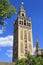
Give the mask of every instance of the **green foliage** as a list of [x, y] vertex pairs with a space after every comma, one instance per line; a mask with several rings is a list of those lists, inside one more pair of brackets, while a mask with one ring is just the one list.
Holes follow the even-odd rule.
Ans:
[[19, 59], [17, 60], [15, 65], [28, 65], [26, 63], [26, 59], [22, 58], [23, 59]]
[[[11, 6], [9, 2], [9, 0], [0, 0], [0, 16], [3, 17], [1, 16], [6, 17], [8, 17], [9, 14], [9, 17], [13, 14], [17, 13], [16, 12], [16, 11], [15, 7]], [[10, 16], [10, 14], [11, 14], [11, 15]]]
[[24, 58], [20, 59], [17, 60], [15, 65], [43, 65], [43, 58], [41, 57], [36, 57], [29, 54], [28, 53], [27, 58], [23, 59]]
[[[0, 0], [0, 24], [2, 24], [2, 23], [4, 24], [2, 21], [3, 21], [4, 18], [8, 18], [11, 17], [11, 15], [15, 14], [16, 13], [16, 8], [14, 6], [10, 5], [10, 3], [9, 0]], [[1, 22], [2, 22], [2, 23]]]

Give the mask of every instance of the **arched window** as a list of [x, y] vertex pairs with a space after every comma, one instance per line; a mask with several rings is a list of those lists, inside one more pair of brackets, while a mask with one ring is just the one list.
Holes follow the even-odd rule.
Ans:
[[23, 21], [19, 21], [21, 22], [19, 23], [23, 25]]
[[31, 23], [29, 23], [29, 28], [31, 25]]
[[23, 22], [22, 20], [22, 24], [23, 26]]
[[20, 25], [22, 23], [20, 20]]
[[26, 25], [26, 20], [24, 20], [24, 25]]
[[27, 26], [29, 26], [30, 28], [31, 25], [32, 24], [27, 22]]
[[22, 13], [22, 16], [24, 16], [24, 13]]

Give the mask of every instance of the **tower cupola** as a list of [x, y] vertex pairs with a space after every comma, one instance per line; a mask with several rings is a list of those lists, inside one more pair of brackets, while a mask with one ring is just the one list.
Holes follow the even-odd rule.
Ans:
[[26, 17], [26, 13], [23, 5], [25, 3], [22, 2], [20, 6], [20, 8], [18, 16], [21, 16]]

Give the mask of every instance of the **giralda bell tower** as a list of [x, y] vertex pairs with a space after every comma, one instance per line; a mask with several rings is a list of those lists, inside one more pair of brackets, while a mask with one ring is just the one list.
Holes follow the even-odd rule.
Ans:
[[27, 55], [29, 53], [33, 55], [34, 54], [33, 51], [33, 44], [32, 31], [32, 26], [31, 19], [26, 17], [26, 12], [23, 6], [23, 3], [21, 3], [20, 8], [17, 19], [16, 20], [14, 24], [14, 32], [13, 45], [13, 60], [14, 62], [17, 58], [21, 59], [19, 58], [25, 58]]

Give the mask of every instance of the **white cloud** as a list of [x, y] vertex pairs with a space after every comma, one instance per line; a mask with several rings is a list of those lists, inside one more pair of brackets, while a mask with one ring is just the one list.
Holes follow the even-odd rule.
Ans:
[[12, 58], [12, 53], [8, 54], [9, 53], [4, 54], [10, 58]]
[[7, 57], [12, 58], [12, 52], [13, 54], [12, 49], [9, 50], [7, 50], [5, 54]]
[[4, 33], [2, 32], [4, 31], [0, 29], [0, 34]]
[[12, 53], [13, 52], [12, 49], [11, 50], [7, 50], [8, 53]]
[[13, 46], [13, 36], [11, 35], [9, 35], [5, 37], [0, 37], [0, 46]]

